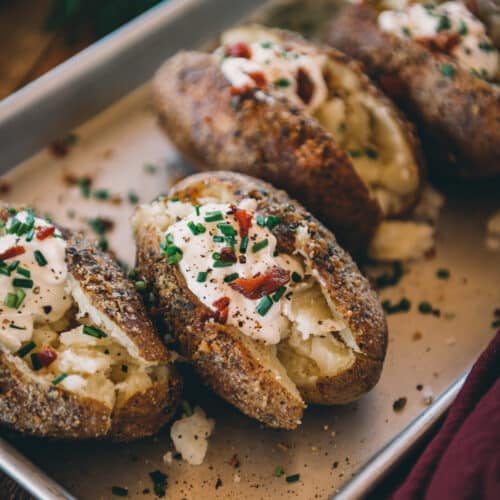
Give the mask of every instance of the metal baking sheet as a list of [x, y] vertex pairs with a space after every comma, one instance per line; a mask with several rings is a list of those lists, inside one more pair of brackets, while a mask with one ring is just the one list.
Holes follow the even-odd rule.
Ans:
[[[307, 410], [300, 429], [290, 432], [265, 429], [193, 382], [188, 384], [187, 398], [200, 404], [217, 423], [203, 466], [191, 466], [176, 460], [167, 465], [162, 458], [172, 447], [166, 429], [155, 437], [131, 444], [49, 442], [36, 439], [24, 439], [3, 431], [2, 436], [23, 455], [14, 454], [0, 442], [0, 466], [42, 498], [63, 498], [68, 495], [86, 499], [110, 498], [112, 485], [127, 487], [131, 498], [155, 498], [149, 472], [160, 470], [168, 475], [168, 498], [324, 498], [339, 492], [340, 497], [353, 498], [365, 493], [445, 410], [460, 386], [462, 376], [492, 337], [493, 310], [500, 305], [500, 254], [487, 251], [483, 243], [487, 217], [500, 208], [498, 183], [471, 187], [450, 186], [445, 189], [446, 203], [440, 220], [435, 257], [408, 265], [404, 277], [397, 286], [383, 291], [380, 297], [398, 301], [403, 295], [412, 301], [411, 312], [388, 316], [390, 343], [384, 371], [378, 387], [356, 403], [341, 407], [312, 407]], [[133, 208], [126, 195], [132, 189], [146, 202], [190, 170], [157, 128], [149, 103], [147, 83], [76, 128], [77, 140], [67, 156], [58, 159], [47, 148], [16, 166], [1, 179], [10, 189], [1, 196], [8, 201], [27, 201], [68, 227], [88, 228], [87, 218], [104, 215], [116, 223], [109, 239], [111, 248], [121, 260], [132, 263], [135, 255], [128, 220]], [[124, 197], [120, 205], [83, 199], [77, 187], [67, 185], [68, 174], [75, 177], [91, 176], [95, 188], [105, 188]], [[283, 467], [286, 475], [300, 473], [300, 480], [293, 484], [272, 475], [277, 465]], [[425, 299], [442, 313], [438, 316], [419, 314], [417, 304]], [[205, 24], [218, 17], [211, 34], [225, 23], [214, 7]], [[439, 280], [435, 274], [440, 267], [451, 270], [449, 280]], [[393, 402], [406, 397], [406, 404], [400, 412], [394, 412]], [[37, 82], [25, 94], [12, 98], [21, 102], [32, 92], [37, 93]], [[25, 108], [23, 112], [28, 124], [38, 109]], [[25, 137], [38, 134], [38, 128], [26, 128]], [[55, 112], [58, 105], [40, 99], [43, 103]], [[40, 468], [35, 473], [23, 456]], [[240, 466], [235, 468], [233, 455], [237, 455]], [[56, 483], [45, 482], [44, 472]], [[150, 73], [136, 77], [146, 81]], [[65, 490], [57, 493], [57, 483]], [[136, 43], [149, 38], [144, 34]], [[29, 145], [25, 157], [32, 153]]]

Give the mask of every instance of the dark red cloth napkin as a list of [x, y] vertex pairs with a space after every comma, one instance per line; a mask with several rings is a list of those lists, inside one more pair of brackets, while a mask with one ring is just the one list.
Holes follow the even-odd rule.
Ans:
[[462, 389], [450, 408], [442, 426], [422, 454], [404, 482], [391, 498], [394, 500], [423, 499], [430, 500], [463, 499], [500, 500], [500, 329], [494, 338], [475, 364]]

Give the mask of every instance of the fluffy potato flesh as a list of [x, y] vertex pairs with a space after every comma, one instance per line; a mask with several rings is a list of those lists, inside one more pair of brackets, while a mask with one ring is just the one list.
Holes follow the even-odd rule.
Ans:
[[[274, 292], [266, 296], [273, 297], [271, 310], [276, 313], [256, 314], [259, 324], [247, 328], [239, 318], [247, 317], [247, 324], [254, 325], [248, 318], [252, 310], [258, 309], [263, 297], [247, 300], [249, 308], [229, 312], [223, 322], [237, 326], [251, 344], [253, 356], [271, 369], [292, 394], [300, 392], [301, 386], [314, 384], [320, 377], [332, 377], [352, 366], [356, 360], [356, 352], [361, 352], [347, 322], [328, 296], [317, 273], [313, 271], [307, 257], [299, 253], [285, 256], [280, 252], [278, 256], [295, 269], [300, 269], [300, 280], [296, 284], [290, 278], [280, 298], [276, 299]], [[160, 241], [166, 241], [180, 250], [183, 256], [178, 264], [184, 276], [187, 287], [216, 314], [214, 298], [222, 296], [229, 298], [231, 304], [239, 304], [242, 299], [238, 292], [231, 289], [230, 284], [221, 284], [235, 276], [255, 276], [266, 273], [258, 261], [252, 260], [251, 251], [252, 242], [267, 241], [266, 249], [271, 257], [276, 254], [276, 238], [269, 229], [259, 227], [256, 213], [252, 214], [254, 232], [249, 233], [250, 244], [244, 265], [235, 264], [219, 273], [216, 267], [211, 267], [211, 259], [217, 246], [208, 248], [204, 242], [222, 237], [217, 231], [217, 224], [229, 224], [232, 220], [230, 216], [222, 222], [206, 223], [206, 214], [231, 212], [230, 199], [226, 205], [219, 199], [203, 198], [204, 205], [196, 207], [190, 203], [162, 199], [151, 204], [142, 206], [134, 215], [132, 222], [136, 232], [142, 227], [153, 227]], [[203, 233], [189, 237], [188, 233], [179, 233], [178, 228], [184, 226], [193, 228], [203, 226]], [[265, 337], [267, 321], [274, 336], [279, 324], [280, 334], [278, 338]], [[307, 232], [299, 229], [296, 238], [308, 238]], [[244, 200], [237, 206], [249, 208], [248, 200]], [[210, 269], [207, 274], [200, 275], [198, 269]], [[200, 289], [196, 289], [195, 280], [199, 286], [199, 280], [204, 280]], [[196, 249], [197, 261], [193, 257], [192, 248]], [[217, 293], [212, 292], [217, 285]], [[196, 209], [200, 215], [196, 218]], [[240, 244], [237, 239], [236, 248]]]
[[[297, 78], [300, 71], [313, 73], [312, 69], [319, 65], [321, 82], [317, 80], [317, 75], [311, 79], [316, 88], [325, 86], [319, 98], [313, 97], [314, 106], [302, 106], [303, 111], [317, 118], [332, 135], [341, 148], [349, 154], [355, 170], [376, 197], [385, 215], [389, 216], [401, 213], [415, 200], [419, 185], [419, 173], [418, 160], [415, 156], [414, 150], [401, 126], [401, 120], [389, 103], [373, 92], [372, 87], [363, 80], [364, 76], [347, 63], [345, 59], [327, 52], [320, 58], [321, 52], [317, 47], [302, 40], [298, 43], [293, 37], [282, 36], [280, 31], [266, 29], [258, 26], [250, 26], [227, 31], [222, 37], [223, 47], [233, 47], [237, 44], [245, 43], [251, 48], [266, 46], [269, 51], [277, 51], [281, 54], [287, 54], [290, 50], [315, 57], [316, 63], [303, 68], [296, 64], [292, 70]], [[273, 90], [284, 95], [296, 103], [297, 99], [291, 93], [292, 85], [283, 86], [283, 79], [273, 74], [274, 81], [278, 82]]]

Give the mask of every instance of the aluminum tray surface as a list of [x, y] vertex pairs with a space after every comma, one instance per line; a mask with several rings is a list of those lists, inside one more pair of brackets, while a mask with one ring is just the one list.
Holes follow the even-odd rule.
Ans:
[[[498, 184], [466, 189], [451, 187], [446, 190], [446, 202], [439, 225], [436, 255], [432, 258], [409, 265], [401, 283], [380, 293], [382, 299], [398, 300], [405, 295], [412, 303], [410, 312], [388, 316], [390, 340], [386, 364], [380, 382], [374, 390], [356, 403], [341, 407], [315, 407], [307, 409], [301, 428], [292, 432], [269, 430], [242, 415], [193, 381], [187, 383], [187, 398], [201, 405], [216, 424], [204, 465], [191, 467], [178, 459], [167, 465], [162, 458], [171, 449], [167, 429], [155, 437], [131, 444], [89, 443], [62, 443], [6, 436], [15, 447], [74, 496], [85, 499], [110, 498], [112, 486], [128, 487], [130, 498], [155, 498], [149, 473], [158, 469], [168, 475], [168, 498], [325, 498], [337, 491], [358, 473], [363, 483], [353, 483], [344, 494], [346, 498], [363, 493], [387, 468], [437, 416], [449, 402], [457, 387], [450, 393], [444, 394], [472, 363], [494, 334], [491, 326], [493, 310], [500, 305], [500, 254], [488, 252], [484, 246], [486, 220], [499, 207]], [[149, 90], [146, 84], [76, 129], [77, 140], [67, 156], [58, 159], [46, 149], [16, 167], [3, 178], [11, 188], [3, 197], [10, 201], [27, 201], [62, 225], [88, 229], [87, 218], [98, 216], [110, 217], [116, 225], [109, 236], [110, 246], [121, 260], [133, 263], [134, 251], [128, 219], [134, 207], [127, 201], [128, 191], [134, 190], [142, 202], [147, 202], [189, 170], [159, 130], [149, 104]], [[120, 206], [83, 198], [78, 188], [67, 184], [68, 173], [76, 177], [91, 176], [95, 188], [104, 188], [124, 198]], [[440, 310], [440, 317], [418, 313], [418, 303], [424, 299]], [[436, 270], [447, 268], [451, 274], [447, 280], [437, 279]], [[394, 411], [393, 402], [404, 397], [407, 403], [401, 411]], [[287, 484], [285, 476], [300, 473], [299, 481]], [[273, 477], [276, 466], [282, 466], [286, 475]], [[19, 479], [29, 484], [29, 472]], [[362, 468], [375, 455], [371, 467]], [[437, 406], [429, 406], [432, 399], [438, 400]], [[239, 467], [234, 466], [234, 456], [238, 457]]]

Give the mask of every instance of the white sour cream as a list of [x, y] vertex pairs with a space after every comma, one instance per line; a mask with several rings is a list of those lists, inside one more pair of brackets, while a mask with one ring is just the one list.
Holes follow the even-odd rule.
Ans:
[[[71, 299], [65, 291], [68, 270], [65, 260], [66, 243], [58, 231], [44, 239], [39, 239], [36, 234], [39, 229], [53, 226], [41, 218], [34, 218], [34, 234], [31, 241], [27, 241], [27, 235], [3, 234], [0, 238], [0, 255], [15, 246], [24, 248], [24, 253], [4, 260], [2, 265], [3, 269], [7, 268], [15, 262], [19, 261], [18, 267], [10, 272], [10, 276], [0, 273], [0, 342], [12, 350], [17, 350], [23, 342], [31, 339], [34, 325], [46, 324], [59, 320], [65, 313], [71, 305]], [[27, 211], [23, 211], [9, 219], [5, 228], [7, 233], [15, 221], [26, 223], [29, 216]], [[18, 307], [10, 307], [5, 303], [9, 294], [17, 294], [25, 295]], [[34, 255], [39, 252], [48, 264], [41, 266]], [[23, 270], [29, 273], [29, 277], [22, 274]], [[29, 280], [22, 283], [14, 280]], [[33, 286], [28, 286], [31, 280]]]
[[459, 35], [459, 42], [451, 50], [450, 55], [456, 59], [457, 63], [477, 76], [488, 79], [494, 79], [498, 76], [499, 64], [499, 55], [491, 40], [487, 35], [485, 25], [473, 15], [462, 2], [452, 1], [437, 5], [407, 4], [402, 10], [385, 10], [378, 17], [379, 27], [384, 31], [392, 33], [402, 38], [430, 38], [435, 37], [441, 33], [453, 33]]
[[[178, 264], [189, 288], [205, 306], [216, 312], [215, 302], [223, 297], [229, 298], [227, 324], [237, 326], [242, 333], [270, 344], [276, 344], [288, 333], [290, 322], [283, 312], [286, 303], [290, 298], [289, 292], [301, 287], [302, 283], [295, 283], [291, 278], [286, 285], [287, 291], [278, 301], [273, 303], [265, 315], [258, 314], [258, 306], [263, 298], [249, 299], [233, 288], [223, 279], [236, 272], [240, 278], [251, 278], [259, 273], [264, 274], [274, 268], [278, 268], [304, 276], [304, 269], [297, 258], [284, 254], [275, 255], [277, 239], [269, 229], [258, 225], [255, 212], [256, 206], [255, 200], [248, 199], [242, 201], [238, 208], [243, 209], [252, 216], [252, 224], [248, 234], [248, 246], [243, 259], [239, 250], [241, 242], [238, 223], [229, 204], [209, 203], [199, 208], [198, 216], [193, 206], [190, 214], [169, 227], [166, 234], [170, 234], [174, 245], [182, 250], [182, 258]], [[228, 267], [216, 268], [213, 254], [228, 246], [227, 242], [213, 241], [223, 235], [218, 224], [230, 224], [237, 231], [235, 247], [237, 262]], [[206, 222], [205, 217], [214, 211], [223, 214], [223, 221]], [[205, 228], [205, 232], [194, 236], [188, 224], [202, 224]], [[254, 245], [267, 240], [267, 246], [257, 251], [253, 252]], [[198, 281], [199, 273], [207, 273], [206, 281]], [[168, 202], [169, 210], [176, 203]]]
[[[328, 91], [323, 75], [323, 71], [326, 61], [325, 55], [308, 53], [280, 45], [276, 43], [263, 40], [264, 41], [245, 44], [249, 48], [250, 58], [242, 57], [224, 56], [224, 48], [218, 49], [217, 53], [221, 54], [222, 59], [221, 66], [222, 72], [235, 88], [240, 89], [257, 87], [256, 81], [249, 75], [257, 73], [263, 74], [267, 85], [279, 91], [294, 104], [312, 113], [328, 98]], [[312, 84], [312, 91], [309, 101], [305, 102], [299, 95], [300, 91], [298, 80], [300, 72], [307, 77]]]

